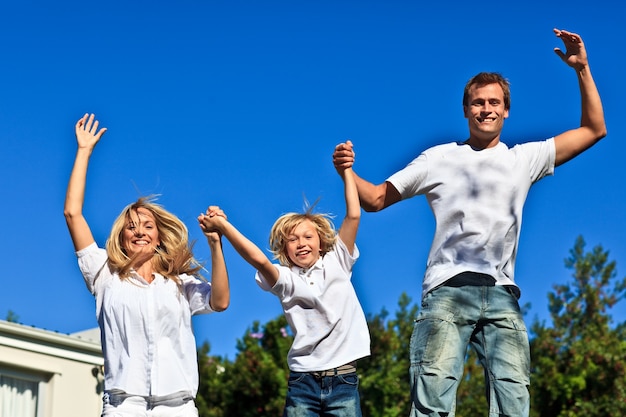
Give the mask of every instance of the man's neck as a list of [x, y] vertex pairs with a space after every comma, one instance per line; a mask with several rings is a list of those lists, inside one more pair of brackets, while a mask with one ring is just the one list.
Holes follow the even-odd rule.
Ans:
[[499, 135], [495, 137], [490, 139], [483, 139], [471, 136], [464, 143], [470, 145], [473, 149], [481, 150], [491, 148], [497, 146], [500, 141]]

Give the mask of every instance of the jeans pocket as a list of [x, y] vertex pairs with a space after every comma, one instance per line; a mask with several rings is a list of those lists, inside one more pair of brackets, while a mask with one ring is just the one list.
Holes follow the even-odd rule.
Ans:
[[307, 375], [307, 373], [295, 372], [290, 372], [289, 375], [288, 381], [288, 385], [290, 385], [301, 382]]
[[358, 375], [355, 373], [348, 373], [350, 374], [338, 375], [337, 377], [341, 382], [346, 384], [349, 385], [357, 385], [358, 387], [359, 378], [358, 380]]

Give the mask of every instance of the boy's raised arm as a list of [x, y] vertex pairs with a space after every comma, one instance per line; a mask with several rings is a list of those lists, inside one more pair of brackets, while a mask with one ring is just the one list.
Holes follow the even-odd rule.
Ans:
[[[338, 232], [339, 237], [347, 247], [352, 255], [355, 245], [356, 237], [360, 221], [361, 214], [361, 210], [358, 191], [357, 189], [355, 175], [351, 166], [339, 165], [335, 166], [344, 183], [344, 194], [346, 205], [346, 214]], [[352, 143], [348, 140], [346, 144], [351, 147]]]

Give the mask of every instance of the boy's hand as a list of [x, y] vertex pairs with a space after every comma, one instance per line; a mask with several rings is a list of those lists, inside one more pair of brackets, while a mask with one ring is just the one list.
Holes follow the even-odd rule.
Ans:
[[350, 168], [353, 166], [355, 158], [355, 153], [353, 149], [353, 145], [351, 141], [347, 139], [347, 141], [336, 146], [335, 150], [333, 154], [333, 163], [336, 170], [341, 174], [345, 169]]
[[217, 206], [209, 206], [205, 213], [200, 214], [198, 217], [199, 225], [205, 235], [212, 240], [219, 239], [219, 235], [221, 235], [221, 227], [223, 223], [227, 218], [223, 210], [222, 210]]

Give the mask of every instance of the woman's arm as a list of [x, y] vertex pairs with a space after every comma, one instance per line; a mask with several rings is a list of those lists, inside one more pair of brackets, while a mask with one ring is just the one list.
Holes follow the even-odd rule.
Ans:
[[95, 241], [87, 222], [82, 213], [84, 200], [87, 170], [90, 156], [95, 146], [107, 129], [105, 127], [98, 130], [99, 122], [94, 119], [94, 115], [85, 114], [76, 124], [75, 128], [78, 147], [74, 164], [70, 177], [67, 189], [64, 210], [65, 219], [76, 251], [83, 249]]

